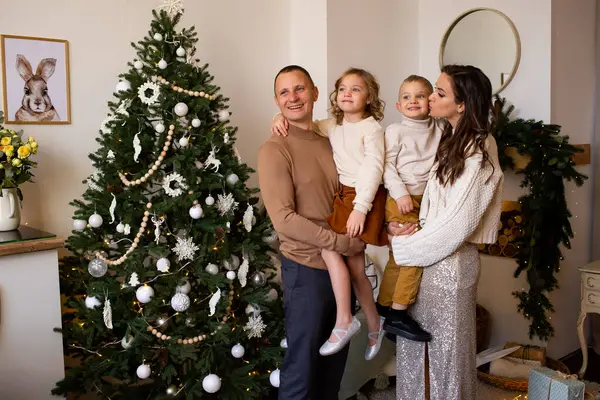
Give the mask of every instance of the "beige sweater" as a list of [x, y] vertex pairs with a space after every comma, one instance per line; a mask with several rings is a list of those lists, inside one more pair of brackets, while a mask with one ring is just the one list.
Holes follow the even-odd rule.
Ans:
[[357, 195], [353, 202], [354, 209], [366, 214], [371, 210], [373, 200], [382, 181], [383, 169], [385, 155], [384, 132], [380, 124], [372, 116], [356, 123], [352, 123], [344, 120], [341, 125], [337, 125], [334, 119], [315, 121], [318, 130], [329, 138], [332, 148], [340, 183], [346, 186], [355, 188]]
[[501, 210], [504, 176], [498, 160], [498, 152], [495, 139], [490, 135], [486, 143], [491, 163], [486, 163], [482, 169], [481, 164], [482, 155], [477, 153], [469, 157], [465, 163], [465, 170], [453, 185], [442, 186], [435, 175], [435, 165], [431, 172], [424, 195], [420, 212], [421, 230], [409, 236], [398, 236], [393, 238], [392, 243], [394, 258], [398, 265], [429, 266], [439, 262], [452, 254], [466, 242], [477, 244], [488, 244], [496, 242]]
[[403, 122], [391, 124], [385, 131], [385, 164], [383, 178], [385, 186], [392, 198], [397, 199], [406, 195], [422, 195], [432, 167], [434, 163], [438, 145], [446, 122], [429, 118], [425, 120], [415, 120], [404, 117]]
[[288, 137], [271, 136], [260, 148], [258, 159], [258, 170], [259, 184], [264, 204], [280, 240], [280, 250], [284, 256], [303, 265], [315, 268], [327, 269], [321, 257], [321, 249], [325, 248], [342, 253], [347, 253], [350, 241], [348, 236], [337, 234], [329, 229], [325, 219], [332, 211], [332, 201], [338, 188], [338, 178], [328, 140], [312, 131], [303, 130], [290, 124]]

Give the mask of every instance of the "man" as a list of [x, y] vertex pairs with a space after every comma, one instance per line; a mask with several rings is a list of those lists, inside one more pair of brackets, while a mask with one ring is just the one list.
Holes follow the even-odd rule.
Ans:
[[336, 400], [346, 361], [348, 348], [332, 356], [324, 357], [319, 356], [319, 347], [327, 340], [335, 323], [336, 304], [329, 275], [321, 255], [321, 249], [326, 248], [347, 255], [356, 254], [364, 249], [364, 244], [359, 239], [337, 234], [330, 230], [324, 219], [332, 212], [332, 202], [338, 187], [338, 177], [328, 139], [320, 136], [312, 131], [313, 108], [319, 94], [308, 72], [302, 67], [291, 65], [282, 69], [275, 78], [275, 101], [282, 114], [289, 122], [288, 137], [271, 136], [259, 150], [258, 166], [259, 184], [265, 206], [279, 237], [282, 256], [282, 275], [284, 298], [286, 335], [288, 346], [281, 371], [279, 400]]

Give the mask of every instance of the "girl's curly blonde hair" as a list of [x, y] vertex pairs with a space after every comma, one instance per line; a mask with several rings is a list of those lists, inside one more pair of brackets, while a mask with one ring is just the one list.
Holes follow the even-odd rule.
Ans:
[[375, 120], [379, 121], [383, 119], [384, 115], [385, 102], [379, 98], [380, 85], [375, 77], [366, 70], [357, 68], [350, 68], [342, 74], [342, 76], [336, 80], [334, 91], [329, 96], [331, 106], [329, 112], [335, 117], [337, 125], [342, 124], [344, 113], [337, 105], [337, 94], [342, 81], [347, 75], [357, 75], [364, 81], [368, 91], [367, 104], [364, 113], [363, 118], [367, 118], [372, 116]]

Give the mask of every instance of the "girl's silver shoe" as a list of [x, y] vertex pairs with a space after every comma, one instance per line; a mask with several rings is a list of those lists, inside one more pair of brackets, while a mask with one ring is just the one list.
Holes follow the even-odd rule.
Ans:
[[385, 335], [383, 330], [383, 326], [385, 319], [382, 317], [380, 317], [380, 321], [379, 328], [378, 332], [370, 332], [368, 335], [368, 339], [373, 339], [374, 341], [374, 336], [378, 334], [375, 345], [368, 345], [365, 354], [365, 359], [368, 361], [372, 360], [378, 353], [381, 347], [383, 339]]
[[348, 329], [333, 329], [332, 333], [340, 340], [334, 343], [327, 340], [321, 347], [319, 351], [320, 355], [325, 356], [333, 355], [343, 349], [358, 332], [360, 331], [361, 325], [357, 318], [353, 317], [352, 321], [348, 327]]

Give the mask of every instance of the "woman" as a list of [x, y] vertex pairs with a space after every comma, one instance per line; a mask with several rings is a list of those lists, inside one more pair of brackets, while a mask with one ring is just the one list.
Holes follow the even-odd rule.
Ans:
[[442, 136], [426, 189], [420, 214], [422, 229], [409, 236], [417, 228], [413, 225], [400, 227], [391, 225], [388, 229], [392, 235], [402, 235], [390, 237], [395, 260], [398, 265], [410, 265], [428, 267], [424, 269], [420, 291], [412, 315], [433, 337], [428, 344], [398, 338], [397, 351], [398, 380], [397, 399], [412, 400], [425, 398], [425, 360], [428, 356], [429, 370], [429, 392], [431, 400], [444, 400], [475, 399], [476, 387], [475, 348], [475, 301], [479, 272], [479, 256], [476, 244], [496, 242], [501, 206], [503, 174], [499, 164], [495, 140], [490, 134], [489, 120], [492, 102], [492, 90], [490, 81], [477, 67], [450, 65], [442, 68], [442, 72], [436, 83], [436, 89], [429, 99], [432, 117], [447, 119], [448, 124]]

